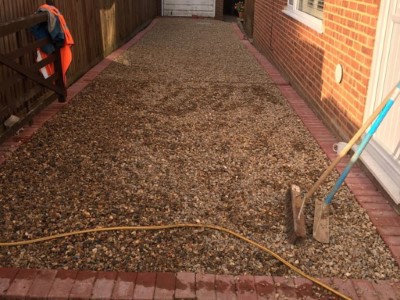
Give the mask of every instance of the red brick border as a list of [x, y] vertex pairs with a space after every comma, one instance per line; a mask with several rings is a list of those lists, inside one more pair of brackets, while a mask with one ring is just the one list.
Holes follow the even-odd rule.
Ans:
[[[199, 274], [191, 273], [141, 273], [76, 271], [60, 270], [35, 270], [4, 268], [0, 268], [0, 299], [116, 299], [166, 299], [228, 300], [241, 299], [251, 300], [274, 299], [278, 297], [288, 299], [296, 299], [301, 298], [314, 299], [313, 283], [303, 278], [295, 278], [245, 275], [241, 276]], [[334, 279], [331, 284], [341, 292], [355, 299], [400, 299], [400, 283], [393, 281], [384, 281], [350, 280]]]

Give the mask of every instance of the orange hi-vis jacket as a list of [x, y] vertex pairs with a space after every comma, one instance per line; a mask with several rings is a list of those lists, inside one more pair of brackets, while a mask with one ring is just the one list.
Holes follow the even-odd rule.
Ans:
[[[66, 75], [68, 69], [72, 61], [72, 53], [71, 48], [74, 44], [74, 40], [63, 16], [57, 8], [48, 4], [44, 4], [39, 7], [40, 11], [41, 10], [47, 11], [57, 17], [60, 23], [61, 28], [65, 36], [64, 46], [60, 48], [61, 62], [62, 67], [63, 79], [65, 85], [67, 84]], [[54, 74], [54, 64], [49, 64], [40, 70], [46, 78]], [[47, 57], [47, 54], [42, 51], [38, 48], [38, 56], [37, 60], [39, 61]]]

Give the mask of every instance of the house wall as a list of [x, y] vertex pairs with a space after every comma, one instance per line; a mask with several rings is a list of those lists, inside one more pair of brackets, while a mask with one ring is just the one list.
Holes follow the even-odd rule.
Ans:
[[[255, 46], [271, 60], [287, 78], [294, 87], [309, 103], [324, 121], [343, 138], [351, 137], [362, 124], [372, 60], [379, 7], [380, 0], [350, 0], [346, 1], [330, 0], [325, 0], [323, 23], [324, 31], [320, 34], [301, 23], [286, 15], [282, 11], [287, 4], [287, 0], [256, 0], [253, 37]], [[342, 83], [336, 83], [334, 77], [336, 64], [341, 64], [344, 70]]]

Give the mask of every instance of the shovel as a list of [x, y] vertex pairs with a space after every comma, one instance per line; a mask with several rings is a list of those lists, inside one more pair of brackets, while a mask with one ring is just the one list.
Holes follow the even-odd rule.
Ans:
[[[396, 85], [388, 94], [382, 102], [365, 122], [357, 132], [339, 153], [335, 159], [323, 173], [319, 178], [303, 197], [301, 195], [301, 191], [299, 186], [292, 184], [290, 190], [290, 196], [286, 199], [291, 202], [287, 204], [288, 210], [287, 215], [288, 217], [287, 221], [288, 227], [288, 237], [290, 242], [294, 243], [306, 237], [306, 229], [304, 212], [303, 212], [306, 201], [309, 200], [314, 193], [325, 180], [337, 165], [347, 154], [350, 150], [367, 130], [385, 106], [396, 89]], [[318, 208], [322, 204], [318, 202]]]
[[[329, 243], [329, 205], [332, 201], [334, 196], [344, 181], [353, 166], [356, 162], [375, 133], [389, 111], [400, 94], [400, 82], [398, 82], [394, 90], [392, 95], [382, 109], [368, 131], [362, 139], [360, 144], [349, 162], [332, 189], [323, 202], [318, 199], [315, 202], [313, 233], [313, 237], [318, 241], [322, 243]], [[341, 151], [344, 152], [345, 148]]]

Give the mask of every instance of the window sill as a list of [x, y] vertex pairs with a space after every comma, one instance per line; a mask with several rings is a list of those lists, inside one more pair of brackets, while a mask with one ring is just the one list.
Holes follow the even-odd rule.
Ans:
[[283, 11], [282, 12], [314, 30], [319, 33], [323, 33], [324, 32], [323, 27], [323, 21], [300, 11], [294, 10], [293, 9], [289, 7], [285, 7]]

